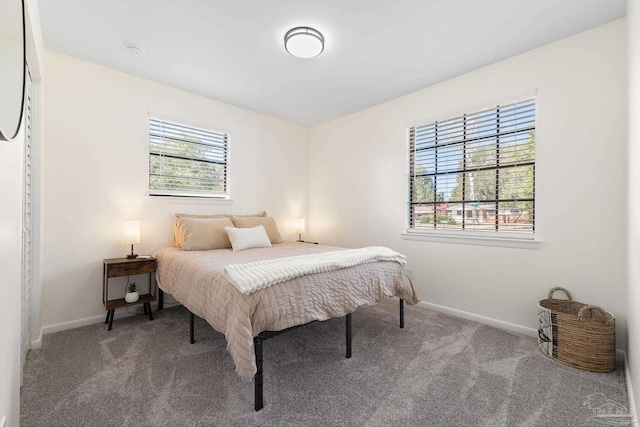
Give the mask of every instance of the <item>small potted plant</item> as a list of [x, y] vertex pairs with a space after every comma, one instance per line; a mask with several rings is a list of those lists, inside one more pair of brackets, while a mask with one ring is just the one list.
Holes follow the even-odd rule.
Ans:
[[132, 282], [134, 283], [129, 283], [127, 286], [127, 292], [125, 296], [125, 301], [128, 303], [133, 303], [139, 300], [139, 294], [137, 291], [136, 282]]

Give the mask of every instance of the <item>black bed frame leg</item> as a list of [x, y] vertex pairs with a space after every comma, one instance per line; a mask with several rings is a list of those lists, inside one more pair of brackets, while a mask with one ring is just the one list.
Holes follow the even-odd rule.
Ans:
[[158, 286], [158, 310], [163, 310], [164, 292]]
[[346, 316], [346, 358], [351, 358], [352, 354], [352, 315], [353, 314], [349, 313]]
[[190, 342], [191, 344], [195, 343], [194, 332], [194, 315], [191, 311], [190, 314]]
[[404, 300], [401, 298], [399, 302], [400, 316], [400, 328], [404, 328]]
[[254, 338], [254, 346], [256, 365], [257, 369], [256, 373], [254, 377], [254, 393], [255, 391], [254, 405], [255, 411], [260, 411], [263, 407], [263, 342], [262, 337], [258, 336]]
[[111, 309], [110, 312], [110, 314], [108, 326], [108, 331], [110, 331], [112, 330], [112, 326], [113, 322], [115, 309]]

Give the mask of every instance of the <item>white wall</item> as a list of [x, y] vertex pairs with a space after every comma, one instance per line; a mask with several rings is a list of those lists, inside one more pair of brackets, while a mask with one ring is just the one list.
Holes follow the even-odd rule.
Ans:
[[[47, 50], [45, 57], [47, 83], [44, 89], [45, 118], [44, 129], [46, 140], [42, 173], [43, 188], [42, 267], [42, 326], [49, 330], [80, 324], [79, 320], [105, 315], [102, 299], [102, 259], [124, 256], [130, 248], [124, 244], [124, 220], [141, 219], [141, 243], [135, 247], [138, 254], [149, 254], [172, 242], [172, 217], [175, 212], [204, 213], [250, 213], [266, 210], [270, 216], [274, 216], [285, 239], [294, 240], [293, 219], [307, 213], [308, 175], [308, 129], [301, 127]], [[148, 187], [148, 111], [180, 121], [201, 126], [228, 129], [231, 135], [230, 158], [230, 185], [233, 202], [218, 204], [210, 200], [150, 197], [146, 195]]]
[[0, 298], [0, 384], [0, 421], [3, 416], [7, 416], [7, 425], [18, 425], [19, 409], [20, 368], [21, 282], [22, 221], [23, 161], [24, 141], [21, 132], [16, 139], [10, 142], [0, 141], [0, 211], [0, 271], [2, 271], [2, 298]]
[[[629, 108], [628, 112], [629, 122], [628, 184], [629, 210], [628, 226], [629, 230], [628, 270], [629, 274], [628, 287], [628, 349], [627, 354], [632, 388], [634, 393], [636, 410], [640, 408], [640, 311], [638, 305], [640, 298], [640, 223], [637, 216], [640, 211], [640, 104], [640, 4], [636, 1], [627, 1], [628, 57], [629, 65], [628, 69], [629, 77]], [[635, 419], [639, 419], [637, 413]]]
[[[600, 305], [617, 316], [618, 331], [624, 331], [626, 320], [625, 282], [626, 254], [626, 62], [625, 21], [619, 20], [312, 129], [310, 136], [310, 239], [341, 246], [386, 245], [406, 254], [422, 299], [431, 303], [529, 328], [536, 328], [536, 301], [545, 298], [550, 287], [563, 286], [572, 291], [576, 300]], [[536, 235], [544, 242], [541, 249], [535, 250], [477, 246], [402, 240], [401, 235], [406, 223], [406, 128], [408, 123], [483, 104], [488, 106], [496, 99], [519, 94], [537, 88], [536, 171]], [[618, 345], [624, 347], [624, 333], [619, 333]]]

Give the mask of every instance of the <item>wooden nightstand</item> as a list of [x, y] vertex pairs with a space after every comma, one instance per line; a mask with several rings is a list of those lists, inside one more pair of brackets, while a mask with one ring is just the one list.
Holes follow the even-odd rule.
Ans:
[[[153, 317], [150, 303], [156, 299], [153, 275], [156, 270], [156, 258], [136, 258], [132, 259], [124, 258], [117, 258], [113, 259], [103, 259], [103, 303], [108, 313], [104, 324], [109, 324], [108, 330], [112, 329], [113, 320], [115, 309], [118, 308], [143, 304], [144, 308], [144, 313], [149, 315], [149, 319], [153, 321]], [[140, 295], [138, 301], [131, 303], [127, 303], [124, 298], [109, 300], [108, 294], [109, 286], [108, 280], [111, 278], [142, 274], [149, 273], [149, 293]]]

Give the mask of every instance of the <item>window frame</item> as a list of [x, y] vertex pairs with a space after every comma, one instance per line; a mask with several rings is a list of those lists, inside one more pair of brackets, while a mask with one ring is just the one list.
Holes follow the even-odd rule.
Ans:
[[406, 124], [405, 129], [406, 158], [405, 227], [401, 235], [404, 240], [417, 240], [446, 243], [455, 243], [488, 246], [494, 246], [533, 249], [539, 248], [541, 244], [539, 229], [539, 222], [537, 217], [538, 199], [536, 195], [536, 178], [537, 150], [534, 151], [533, 164], [533, 230], [524, 232], [520, 231], [463, 229], [464, 228], [418, 228], [412, 227], [411, 222], [413, 208], [412, 201], [412, 159], [410, 133], [411, 129], [428, 126], [437, 122], [441, 122], [479, 113], [508, 105], [533, 99], [535, 103], [535, 122], [536, 142], [534, 147], [539, 145], [538, 131], [539, 101], [536, 90], [530, 90], [515, 96], [511, 96], [484, 102], [452, 112], [439, 114], [430, 118], [418, 120]]
[[[172, 199], [189, 198], [221, 202], [225, 203], [232, 201], [230, 187], [231, 140], [232, 136], [230, 130], [213, 126], [199, 124], [189, 120], [185, 120], [149, 111], [148, 115], [146, 132], [147, 140], [147, 178], [148, 196], [160, 198], [164, 197]], [[179, 126], [226, 136], [226, 156], [224, 184], [225, 192], [206, 192], [190, 191], [187, 189], [172, 190], [168, 189], [151, 189], [151, 128], [152, 120], [169, 123]]]

